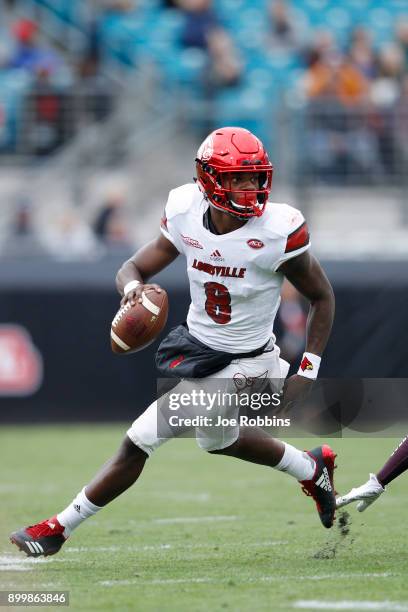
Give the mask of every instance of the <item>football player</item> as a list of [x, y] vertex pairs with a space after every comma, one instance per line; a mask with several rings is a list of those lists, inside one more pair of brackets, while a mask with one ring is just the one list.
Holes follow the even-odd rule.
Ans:
[[[306, 349], [297, 372], [286, 381], [284, 399], [287, 405], [307, 393], [317, 376], [321, 358], [330, 334], [334, 313], [334, 295], [330, 284], [316, 258], [311, 254], [308, 229], [301, 212], [286, 204], [269, 202], [273, 168], [261, 141], [250, 132], [241, 128], [226, 127], [215, 131], [206, 138], [197, 153], [195, 182], [178, 187], [170, 192], [161, 225], [161, 234], [124, 263], [117, 275], [117, 287], [122, 297], [121, 304], [141, 302], [142, 292], [148, 289], [162, 291], [158, 285], [148, 283], [149, 279], [167, 266], [181, 253], [186, 257], [191, 296], [191, 302], [186, 323], [171, 331], [158, 350], [161, 372], [180, 368], [180, 377], [187, 378], [199, 371], [203, 381], [210, 376], [231, 380], [238, 376], [250, 379], [265, 376], [271, 379], [285, 379], [290, 365], [280, 358], [273, 331], [273, 324], [279, 305], [282, 282], [285, 276], [310, 303], [307, 331]], [[10, 540], [28, 555], [36, 557], [56, 553], [75, 528], [126, 490], [138, 479], [148, 458], [165, 440], [157, 431], [158, 402], [154, 401], [129, 429], [116, 455], [108, 461], [90, 483], [80, 491], [69, 505], [51, 518], [13, 533]], [[335, 511], [333, 476], [335, 454], [327, 444], [306, 452], [272, 437], [260, 428], [232, 426], [225, 428], [205, 428], [196, 433], [199, 446], [210, 453], [227, 455], [280, 470], [297, 479], [305, 492], [315, 500], [321, 522], [327, 528], [332, 527]], [[192, 354], [196, 369], [186, 372], [185, 362], [176, 355]]]
[[408, 436], [406, 436], [394, 451], [388, 460], [377, 474], [371, 473], [367, 482], [359, 487], [352, 488], [350, 492], [343, 496], [338, 497], [335, 502], [338, 509], [353, 502], [357, 501], [357, 511], [362, 512], [378, 499], [381, 494], [385, 492], [387, 485], [408, 469]]

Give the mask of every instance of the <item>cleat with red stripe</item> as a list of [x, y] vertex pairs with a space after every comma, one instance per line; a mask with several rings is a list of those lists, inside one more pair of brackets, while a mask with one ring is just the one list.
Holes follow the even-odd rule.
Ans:
[[310, 451], [306, 451], [309, 456], [313, 458], [316, 463], [315, 474], [311, 480], [301, 481], [302, 489], [305, 494], [312, 497], [316, 503], [318, 513], [323, 526], [327, 528], [331, 528], [335, 518], [336, 502], [333, 478], [333, 473], [336, 466], [334, 462], [337, 455], [333, 451], [329, 446], [325, 444]]
[[64, 534], [65, 527], [60, 524], [55, 516], [38, 524], [24, 528], [10, 534], [10, 541], [16, 545], [21, 551], [25, 552], [27, 556], [34, 557], [45, 556], [49, 556], [58, 552], [67, 538]]

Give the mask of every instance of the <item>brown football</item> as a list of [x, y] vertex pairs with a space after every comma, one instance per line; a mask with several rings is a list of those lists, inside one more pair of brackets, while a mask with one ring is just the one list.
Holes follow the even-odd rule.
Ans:
[[129, 302], [124, 306], [119, 309], [112, 322], [111, 329], [111, 347], [114, 353], [121, 354], [129, 354], [142, 350], [153, 342], [165, 326], [168, 314], [168, 299], [166, 291], [162, 289], [161, 293], [156, 292], [156, 290], [152, 289], [142, 293], [142, 303], [137, 302], [135, 306], [131, 306]]

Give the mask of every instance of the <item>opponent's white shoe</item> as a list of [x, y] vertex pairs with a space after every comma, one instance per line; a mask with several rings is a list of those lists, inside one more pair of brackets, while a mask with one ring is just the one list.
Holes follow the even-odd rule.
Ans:
[[353, 502], [358, 501], [357, 508], [358, 512], [363, 512], [368, 507], [386, 490], [379, 482], [375, 474], [370, 474], [369, 480], [364, 484], [358, 487], [351, 489], [351, 491], [345, 495], [341, 496], [336, 499], [336, 507], [340, 508]]

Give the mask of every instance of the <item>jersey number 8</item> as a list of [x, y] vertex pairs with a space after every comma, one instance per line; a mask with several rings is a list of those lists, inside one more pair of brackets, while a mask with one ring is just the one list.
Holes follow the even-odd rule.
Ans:
[[218, 324], [225, 324], [231, 321], [231, 297], [227, 287], [219, 283], [213, 282], [208, 282], [204, 284], [206, 296], [205, 309], [208, 315]]

